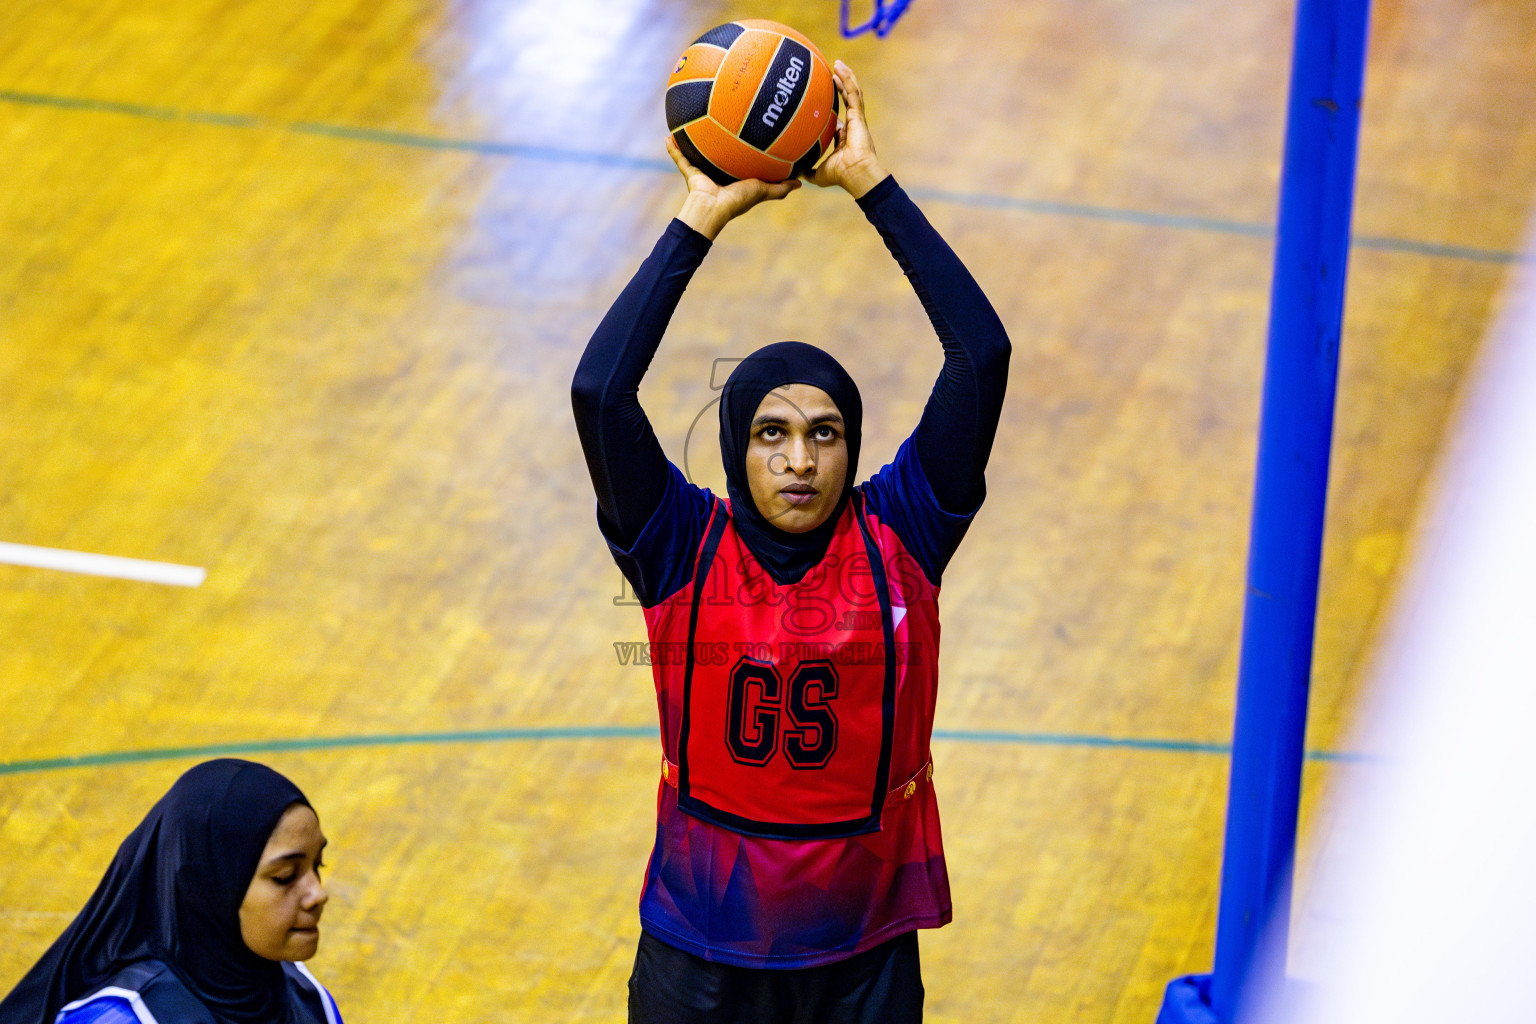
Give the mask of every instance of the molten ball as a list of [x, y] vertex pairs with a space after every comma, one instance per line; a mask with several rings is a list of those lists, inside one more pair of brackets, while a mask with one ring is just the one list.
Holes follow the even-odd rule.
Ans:
[[722, 24], [703, 34], [684, 51], [669, 78], [666, 100], [667, 125], [679, 147], [690, 162], [721, 186], [745, 177], [777, 182], [808, 173], [834, 142], [838, 101], [830, 67], [814, 43], [794, 29], [769, 20], [748, 19]]

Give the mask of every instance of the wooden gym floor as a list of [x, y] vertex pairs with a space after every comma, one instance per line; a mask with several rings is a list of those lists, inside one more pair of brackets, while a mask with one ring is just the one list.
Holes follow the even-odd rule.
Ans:
[[[948, 574], [937, 766], [957, 920], [922, 940], [932, 1022], [1151, 1022], [1168, 979], [1210, 966], [1292, 6], [1275, 1], [915, 2], [888, 37], [841, 41], [831, 0], [738, 4], [673, 0], [8, 0], [0, 50], [0, 541], [200, 566], [207, 581], [188, 588], [0, 564], [0, 990], [7, 990], [81, 906], [121, 838], [182, 769], [215, 752], [259, 757], [309, 792], [332, 840], [332, 900], [316, 968], [352, 1021], [619, 1021], [653, 816], [657, 748], [650, 672], [621, 656], [644, 626], [601, 542], [569, 412], [568, 381], [586, 337], [682, 199], [662, 149], [661, 89], [676, 53], [702, 29], [739, 16], [792, 22], [861, 73], [881, 154], [986, 286], [1015, 343], [1009, 398], [989, 472], [990, 498]], [[1316, 799], [1349, 765], [1349, 723], [1463, 379], [1518, 254], [1536, 183], [1536, 12], [1521, 0], [1382, 0], [1373, 20], [1309, 745], [1306, 830], [1326, 827]], [[808, 189], [729, 228], [691, 286], [641, 395], [670, 454], [706, 483], [720, 480], [708, 416], [711, 362], [787, 336], [822, 343], [848, 362], [866, 395], [866, 469], [885, 462], [914, 423], [940, 359], [918, 301], [850, 201]]]

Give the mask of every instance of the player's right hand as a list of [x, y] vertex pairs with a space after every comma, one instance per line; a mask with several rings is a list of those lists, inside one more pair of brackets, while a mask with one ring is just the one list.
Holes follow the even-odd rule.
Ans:
[[756, 179], [739, 180], [724, 186], [719, 185], [688, 161], [670, 134], [666, 140], [667, 151], [684, 178], [689, 191], [677, 218], [712, 240], [727, 223], [764, 201], [783, 199], [802, 185], [799, 180], [771, 183]]

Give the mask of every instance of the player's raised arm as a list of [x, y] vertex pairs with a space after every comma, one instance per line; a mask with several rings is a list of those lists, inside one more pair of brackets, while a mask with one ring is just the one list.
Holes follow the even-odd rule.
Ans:
[[797, 181], [772, 184], [751, 179], [720, 186], [691, 165], [669, 136], [666, 147], [688, 186], [680, 211], [592, 335], [576, 369], [572, 385], [572, 401], [578, 432], [609, 538], [623, 545], [636, 539], [661, 502], [667, 485], [667, 458], [638, 400], [638, 389], [685, 288], [723, 226], [763, 201], [783, 198], [801, 184]]
[[663, 499], [668, 471], [666, 456], [638, 399], [638, 388], [687, 284], [709, 249], [709, 240], [674, 219], [594, 331], [574, 372], [571, 394], [577, 430], [597, 498], [599, 513], [610, 538], [624, 546], [635, 539]]
[[[985, 493], [983, 475], [1001, 413], [1011, 346], [1002, 323], [971, 273], [877, 158], [869, 128], [863, 91], [850, 67], [838, 60], [834, 66], [835, 82], [846, 108], [837, 136], [837, 146], [815, 171], [813, 180], [817, 185], [842, 187], [857, 200], [916, 291], [944, 349], [944, 363], [914, 435], [919, 463], [943, 510], [956, 514], [972, 512]], [[938, 552], [933, 559], [935, 569], [947, 558], [948, 552]]]

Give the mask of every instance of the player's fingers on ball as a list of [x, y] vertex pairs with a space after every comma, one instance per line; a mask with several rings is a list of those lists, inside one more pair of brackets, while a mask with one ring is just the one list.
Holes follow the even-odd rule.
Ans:
[[855, 97], [854, 92], [843, 79], [835, 79], [836, 90], [840, 94], [845, 108], [853, 108], [858, 102]]
[[862, 92], [856, 77], [850, 67], [839, 60], [837, 65], [841, 72], [837, 79], [850, 105], [862, 104]]
[[846, 97], [848, 91], [847, 76], [847, 67], [840, 60], [835, 65], [833, 77], [834, 85], [837, 92]]
[[849, 122], [865, 120], [862, 98], [857, 92], [850, 92], [846, 98], [846, 117]]

